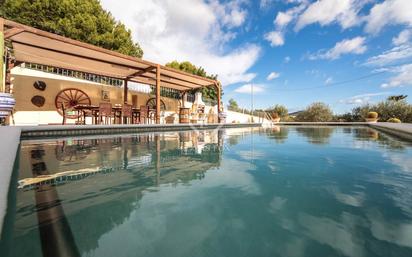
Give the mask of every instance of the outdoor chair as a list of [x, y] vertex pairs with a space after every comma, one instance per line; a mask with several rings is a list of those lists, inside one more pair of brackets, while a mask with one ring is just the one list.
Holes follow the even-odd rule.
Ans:
[[140, 123], [143, 124], [147, 124], [149, 116], [149, 110], [148, 106], [143, 105], [141, 106], [140, 107]]
[[132, 105], [126, 104], [125, 103], [122, 107], [122, 112], [121, 110], [123, 120], [123, 124], [133, 124], [133, 122]]
[[99, 120], [100, 124], [111, 124], [112, 122], [112, 115], [113, 117], [112, 110], [112, 104], [110, 103], [100, 103], [99, 106]]
[[66, 123], [66, 110], [63, 102], [61, 105], [62, 117], [63, 117], [62, 124], [63, 125], [67, 124]]

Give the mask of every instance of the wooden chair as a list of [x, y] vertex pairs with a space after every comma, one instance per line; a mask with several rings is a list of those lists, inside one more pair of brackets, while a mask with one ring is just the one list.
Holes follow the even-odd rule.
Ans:
[[63, 117], [62, 124], [63, 125], [67, 124], [66, 123], [66, 110], [63, 102], [61, 105], [62, 117]]
[[147, 124], [149, 116], [149, 110], [148, 106], [143, 105], [141, 106], [140, 107], [140, 115], [139, 120], [141, 124]]
[[112, 108], [112, 104], [110, 103], [100, 103], [99, 106], [99, 120], [100, 124], [111, 124], [112, 122], [112, 115], [113, 117]]
[[122, 114], [123, 124], [133, 124], [133, 120], [132, 105], [126, 104], [125, 103], [122, 107]]

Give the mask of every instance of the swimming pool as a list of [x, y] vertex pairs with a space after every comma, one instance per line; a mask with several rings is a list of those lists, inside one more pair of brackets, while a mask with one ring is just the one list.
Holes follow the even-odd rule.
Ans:
[[9, 210], [1, 245], [1, 256], [9, 257], [89, 256], [125, 257], [132, 256], [180, 256], [291, 256], [385, 256], [412, 256], [412, 144], [386, 135], [366, 127], [300, 127], [255, 128], [154, 133], [104, 137], [87, 137], [70, 139], [22, 141], [19, 153]]

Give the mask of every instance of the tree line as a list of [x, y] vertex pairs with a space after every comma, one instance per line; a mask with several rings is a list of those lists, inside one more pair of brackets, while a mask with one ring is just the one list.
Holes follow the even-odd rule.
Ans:
[[227, 110], [251, 114], [262, 117], [280, 118], [281, 120], [286, 122], [290, 121], [307, 122], [328, 122], [332, 121], [343, 122], [362, 122], [372, 113], [376, 112], [378, 116], [379, 121], [384, 122], [397, 122], [412, 123], [412, 105], [406, 101], [407, 95], [398, 95], [394, 96], [390, 96], [385, 100], [375, 104], [367, 104], [354, 108], [349, 112], [342, 114], [334, 114], [331, 108], [327, 104], [320, 102], [313, 103], [303, 110], [290, 115], [286, 106], [278, 105], [265, 109], [259, 109], [252, 111], [240, 107], [234, 99], [230, 99], [227, 108]]

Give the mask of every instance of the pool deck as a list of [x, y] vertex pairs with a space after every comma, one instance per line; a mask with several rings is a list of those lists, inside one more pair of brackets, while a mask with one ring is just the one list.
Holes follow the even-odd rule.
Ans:
[[412, 124], [408, 123], [370, 123], [369, 126], [376, 129], [392, 135], [395, 136], [408, 140], [412, 140]]
[[3, 221], [6, 213], [7, 207], [7, 201], [8, 193], [10, 182], [12, 176], [13, 168], [17, 152], [20, 140], [20, 128], [14, 127], [0, 127], [0, 143], [1, 141], [0, 150], [0, 206], [0, 234], [2, 230]]
[[[14, 164], [20, 140], [40, 138], [72, 137], [92, 135], [102, 135], [128, 133], [157, 132], [212, 129], [235, 128], [243, 127], [262, 126], [260, 123], [243, 123], [241, 124], [168, 124], [157, 125], [155, 124], [143, 125], [76, 125], [38, 126], [6, 127], [0, 127], [0, 163], [1, 167], [0, 174], [0, 234], [2, 230], [3, 221], [7, 208], [7, 197]], [[412, 124], [380, 123], [352, 122], [345, 123], [341, 122], [280, 122], [272, 125], [277, 126], [368, 126], [392, 135], [408, 140], [412, 140]]]

